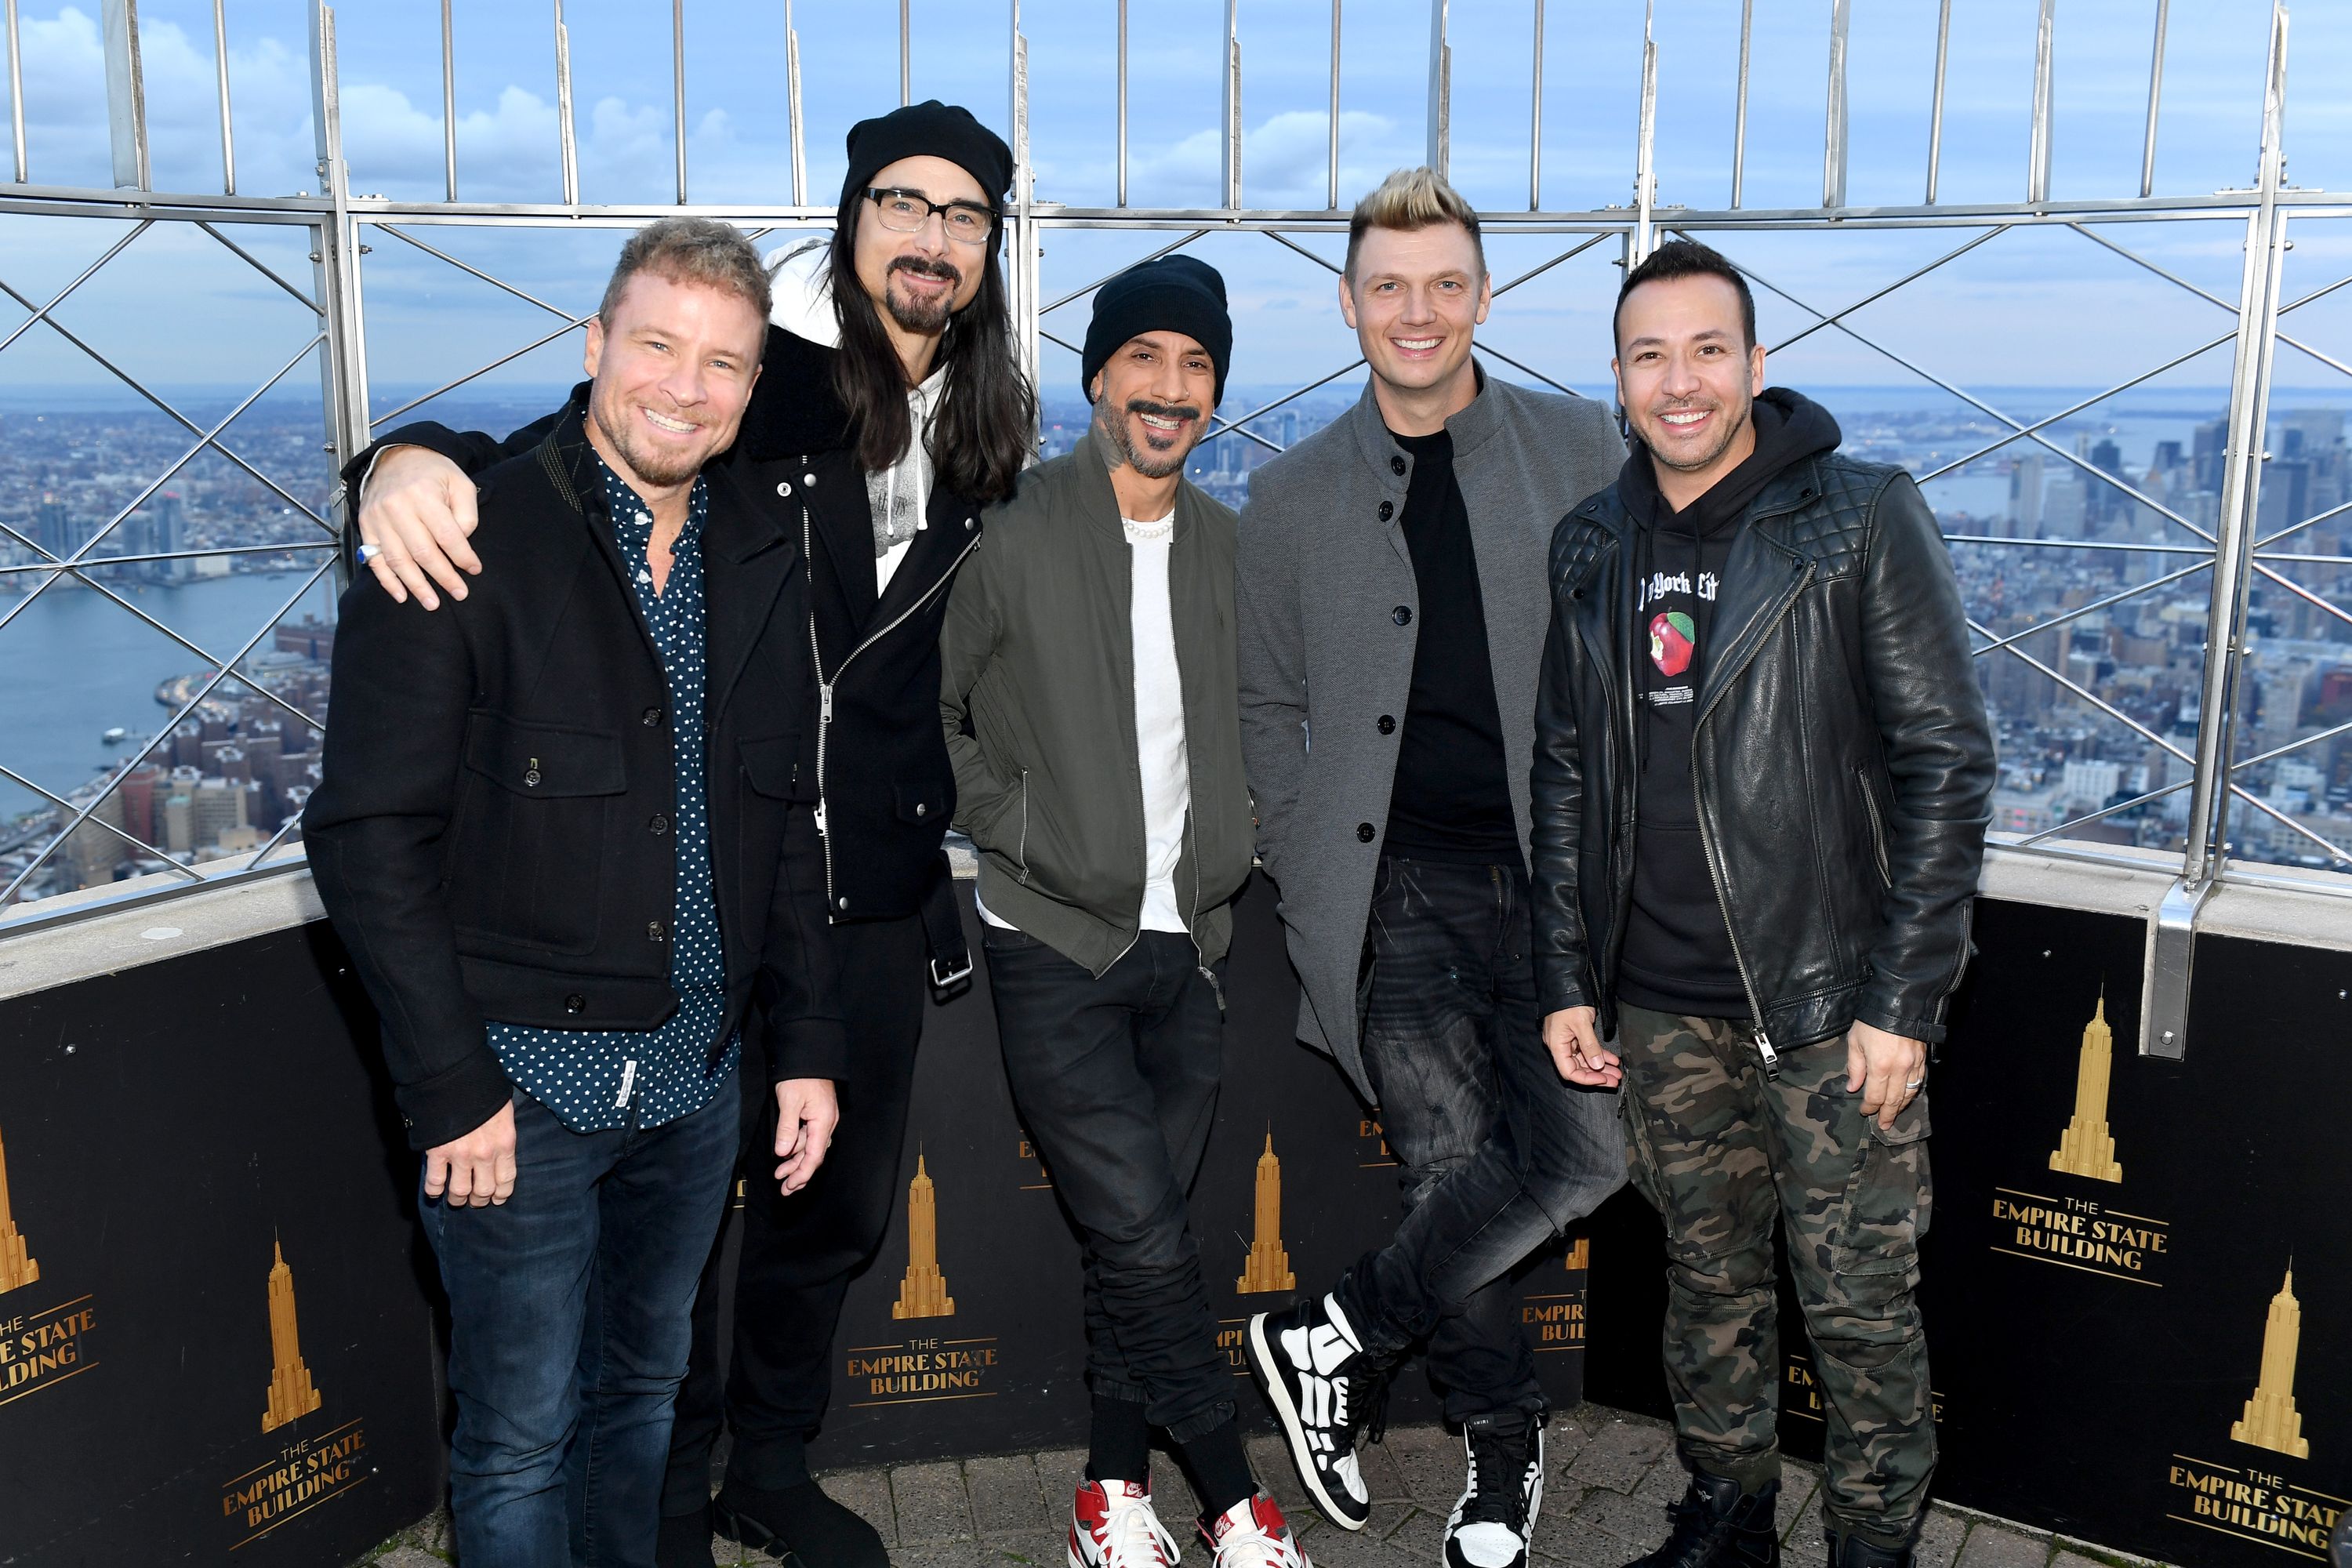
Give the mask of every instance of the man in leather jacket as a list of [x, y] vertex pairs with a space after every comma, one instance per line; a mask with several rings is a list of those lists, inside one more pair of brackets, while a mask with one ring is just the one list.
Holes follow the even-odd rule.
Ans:
[[1778, 1563], [1774, 1219], [1782, 1219], [1827, 1417], [1824, 1500], [1832, 1568], [1894, 1568], [1910, 1563], [1935, 1459], [1932, 1401], [1916, 1296], [1918, 1241], [1930, 1215], [1926, 1061], [1964, 969], [1994, 763], [1956, 580], [1933, 515], [1905, 472], [1839, 456], [1835, 420], [1800, 394], [1766, 387], [1751, 297], [1737, 268], [1705, 246], [1675, 240], [1628, 273], [1618, 303], [1614, 371], [1636, 445], [1617, 481], [1561, 520], [1551, 545], [1552, 621], [1539, 688], [1533, 781], [1537, 963], [1549, 1045], [1622, 1078], [1633, 1180], [1666, 1221], [1669, 1294], [1664, 1345], [1682, 1460], [1693, 1477], [1668, 1540], [1641, 1568]]
[[[848, 1280], [879, 1245], [905, 1179], [898, 1173], [927, 983], [948, 984], [971, 968], [940, 845], [956, 804], [953, 774], [938, 720], [939, 636], [951, 582], [979, 542], [981, 508], [1007, 498], [1031, 449], [1034, 396], [1012, 355], [999, 252], [1011, 151], [963, 109], [929, 100], [855, 124], [835, 237], [799, 243], [771, 261], [775, 293], [763, 376], [722, 465], [740, 477], [769, 524], [806, 554], [811, 587], [803, 642], [818, 665], [805, 689], [795, 788], [818, 811], [828, 932], [839, 958], [848, 1048], [835, 1068], [842, 1127], [822, 1180], [793, 1193], [761, 1178], [767, 1128], [747, 1126], [744, 1228], [724, 1415], [734, 1439], [714, 1523], [729, 1538], [830, 1568], [886, 1568], [887, 1552], [872, 1527], [822, 1491], [804, 1458], [831, 1393], [832, 1345]], [[415, 424], [394, 431], [350, 468], [367, 565], [392, 596], [463, 598], [479, 563], [466, 541], [476, 510], [467, 477], [539, 438], [538, 426], [506, 439]], [[696, 1300], [693, 1367], [680, 1394], [660, 1543], [664, 1567], [709, 1562], [714, 1516], [707, 1479], [721, 1414], [715, 1250]]]

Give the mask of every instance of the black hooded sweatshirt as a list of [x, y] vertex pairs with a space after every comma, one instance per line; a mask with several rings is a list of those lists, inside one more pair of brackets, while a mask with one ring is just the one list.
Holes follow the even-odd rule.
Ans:
[[1713, 644], [1713, 612], [1733, 545], [1757, 494], [1784, 469], [1838, 446], [1842, 433], [1831, 414], [1796, 392], [1769, 387], [1751, 405], [1757, 447], [1748, 458], [1679, 513], [1659, 493], [1651, 456], [1637, 439], [1617, 482], [1621, 497], [1637, 525], [1635, 684], [1640, 703], [1638, 818], [1632, 900], [1616, 977], [1618, 994], [1631, 1005], [1669, 1013], [1745, 1019], [1749, 1007], [1699, 833], [1693, 772], [1696, 700]]

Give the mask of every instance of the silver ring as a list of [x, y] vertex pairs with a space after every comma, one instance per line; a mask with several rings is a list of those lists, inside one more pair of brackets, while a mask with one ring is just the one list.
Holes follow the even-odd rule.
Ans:
[[362, 543], [356, 549], [356, 561], [362, 565], [367, 564], [373, 557], [382, 552], [382, 547], [373, 544]]
[[1916, 1090], [1923, 1085], [1925, 1081], [1924, 1078], [1907, 1080], [1904, 1087], [1907, 1089]]

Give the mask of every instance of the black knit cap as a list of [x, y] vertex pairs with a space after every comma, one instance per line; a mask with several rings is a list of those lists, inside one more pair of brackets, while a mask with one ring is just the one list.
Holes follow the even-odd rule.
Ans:
[[1215, 373], [1215, 398], [1221, 404], [1230, 361], [1233, 333], [1223, 278], [1214, 268], [1192, 256], [1171, 255], [1138, 265], [1114, 276], [1097, 290], [1082, 357], [1081, 385], [1090, 397], [1095, 375], [1118, 348], [1134, 337], [1156, 331], [1178, 331], [1196, 341], [1210, 355]]
[[968, 110], [932, 100], [905, 106], [854, 124], [846, 137], [847, 168], [841, 199], [844, 206], [864, 192], [882, 169], [904, 158], [933, 155], [952, 162], [969, 173], [986, 192], [992, 206], [1000, 207], [1013, 179], [1013, 153], [1003, 140], [978, 121]]

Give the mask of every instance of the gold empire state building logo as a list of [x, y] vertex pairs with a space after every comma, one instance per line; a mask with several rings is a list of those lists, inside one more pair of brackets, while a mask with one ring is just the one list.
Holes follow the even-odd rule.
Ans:
[[2115, 1157], [2116, 1146], [2107, 1123], [2107, 1108], [2113, 1065], [2113, 1031], [2105, 1017], [2103, 993], [2093, 1020], [2085, 1026], [2080, 1048], [2074, 1111], [2057, 1149], [2049, 1157], [2050, 1169], [2094, 1180], [2121, 1184], [2123, 1170]]
[[290, 1269], [283, 1258], [282, 1245], [274, 1244], [275, 1260], [268, 1276], [268, 1288], [273, 1360], [267, 1407], [262, 1419], [262, 1432], [268, 1433], [320, 1407], [322, 1399], [300, 1354], [295, 1291]]
[[919, 1169], [908, 1188], [908, 1238], [909, 1262], [891, 1316], [896, 1320], [951, 1316], [956, 1309], [938, 1263], [936, 1194], [922, 1155], [919, 1152]]
[[1256, 1162], [1254, 1208], [1254, 1238], [1248, 1252], [1244, 1271], [1235, 1284], [1238, 1293], [1284, 1292], [1296, 1289], [1296, 1276], [1290, 1268], [1281, 1237], [1281, 1166], [1274, 1151], [1269, 1129], [1264, 1152]]
[[2301, 1434], [2301, 1418], [2293, 1398], [2294, 1375], [2299, 1345], [2300, 1305], [2292, 1289], [2291, 1263], [2281, 1290], [2272, 1299], [2265, 1323], [2259, 1380], [2252, 1396], [2247, 1400], [2242, 1418], [2231, 1426], [2231, 1440], [2307, 1459], [2310, 1443]]
[[30, 1256], [27, 1243], [14, 1223], [10, 1203], [4, 1148], [0, 1148], [0, 1294], [37, 1282], [40, 1277], [39, 1264]]

